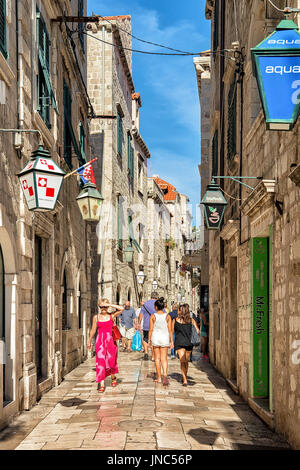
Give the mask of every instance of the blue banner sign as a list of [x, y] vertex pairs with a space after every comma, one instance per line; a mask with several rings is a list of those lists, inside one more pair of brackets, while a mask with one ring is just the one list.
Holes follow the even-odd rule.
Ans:
[[267, 127], [269, 130], [288, 130], [292, 129], [298, 117], [300, 110], [300, 36], [297, 25], [293, 22], [288, 20], [283, 20], [272, 34], [252, 50], [253, 65], [253, 69], [257, 79], [261, 99], [264, 111]]
[[281, 57], [271, 56], [263, 56], [258, 58], [259, 68], [264, 96], [266, 104], [265, 110], [266, 120], [285, 120], [292, 123], [294, 118], [295, 105], [299, 104], [300, 82], [300, 57], [294, 56]]

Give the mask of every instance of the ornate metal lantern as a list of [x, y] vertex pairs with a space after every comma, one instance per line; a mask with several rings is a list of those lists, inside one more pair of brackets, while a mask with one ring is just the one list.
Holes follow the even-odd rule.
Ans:
[[133, 259], [133, 247], [130, 245], [128, 245], [125, 250], [124, 252], [125, 256], [125, 259], [127, 263], [131, 263]]
[[23, 170], [17, 175], [19, 179], [29, 210], [40, 211], [49, 211], [54, 210], [62, 185], [65, 173], [51, 158], [49, 151], [45, 149], [40, 145], [38, 149], [32, 153], [32, 157]]
[[145, 275], [143, 271], [139, 271], [139, 273], [137, 275], [137, 282], [142, 285], [143, 284], [145, 279]]
[[256, 77], [266, 120], [266, 125], [268, 130], [291, 130], [297, 120], [300, 110], [300, 100], [299, 96], [300, 90], [300, 34], [298, 31], [298, 27], [293, 21], [285, 19], [281, 21], [274, 32], [254, 48], [251, 49], [253, 66], [253, 72]]
[[207, 190], [201, 202], [204, 208], [205, 220], [206, 226], [208, 230], [219, 230], [222, 222], [227, 204], [227, 202], [222, 192], [218, 186], [213, 179], [210, 185], [207, 186]]
[[76, 199], [83, 218], [85, 220], [89, 222], [95, 222], [99, 221], [102, 204], [104, 199], [97, 189], [94, 183], [89, 182], [85, 184], [82, 190]]

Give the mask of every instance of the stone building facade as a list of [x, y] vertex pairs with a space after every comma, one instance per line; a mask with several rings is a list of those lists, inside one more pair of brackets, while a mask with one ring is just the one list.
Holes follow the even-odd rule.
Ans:
[[[83, 221], [75, 199], [81, 189], [76, 176], [65, 179], [55, 210], [50, 212], [29, 212], [17, 176], [39, 145], [38, 134], [34, 132], [17, 134], [0, 130], [0, 179], [0, 245], [1, 297], [0, 330], [1, 347], [0, 384], [0, 427], [4, 426], [17, 411], [30, 409], [41, 395], [62, 380], [63, 375], [83, 361], [87, 354], [86, 347], [90, 318], [90, 228]], [[71, 40], [66, 25], [51, 20], [63, 15], [86, 14], [86, 2], [70, 1], [61, 2], [20, 0], [1, 2], [0, 87], [0, 128], [39, 131], [43, 140], [44, 148], [49, 150], [54, 161], [67, 173], [89, 159], [88, 134], [89, 103], [85, 92], [86, 70], [86, 40], [79, 34]]]
[[[254, 191], [231, 180], [219, 181], [228, 202], [224, 223], [221, 232], [210, 232], [210, 360], [227, 379], [234, 389], [244, 397], [256, 413], [279, 433], [285, 436], [294, 448], [300, 449], [300, 366], [299, 362], [300, 320], [300, 279], [299, 275], [300, 195], [299, 180], [290, 176], [293, 169], [297, 174], [299, 163], [299, 120], [292, 131], [267, 131], [256, 82], [252, 69], [250, 49], [259, 43], [274, 30], [283, 15], [267, 1], [253, 0], [236, 5], [230, 0], [206, 1], [206, 17], [212, 22], [211, 88], [210, 171], [227, 176], [247, 176], [262, 177], [262, 181], [250, 180], [246, 181]], [[237, 61], [227, 60], [221, 52], [225, 49], [242, 51], [244, 63], [244, 75], [239, 66], [240, 52], [231, 55]], [[286, 6], [284, 1], [276, 1], [276, 6], [281, 9]], [[299, 8], [299, 2], [290, 1], [289, 6]], [[299, 21], [299, 15], [293, 21]]]
[[[150, 153], [139, 131], [139, 114], [142, 103], [140, 95], [135, 90], [132, 75], [132, 52], [121, 48], [131, 48], [131, 16], [119, 16], [100, 19], [93, 27], [88, 39], [88, 90], [97, 117], [91, 122], [91, 141], [93, 156], [100, 157], [94, 171], [104, 198], [103, 211], [101, 220], [93, 235], [92, 290], [100, 296], [122, 304], [129, 299], [136, 308], [144, 295], [144, 286], [137, 285], [137, 274], [147, 266], [148, 253], [147, 236], [147, 163]], [[127, 248], [133, 249], [133, 262], [126, 261]], [[97, 311], [97, 297], [92, 300], [92, 310]]]
[[172, 302], [185, 302], [192, 306], [193, 302], [192, 273], [184, 263], [184, 257], [189, 243], [192, 238], [192, 215], [189, 206], [189, 200], [187, 196], [178, 192], [174, 186], [155, 175], [153, 178], [156, 183], [164, 194], [164, 202], [169, 213], [169, 225], [167, 222], [165, 229], [162, 233], [165, 238], [165, 246], [167, 249], [167, 261], [170, 282], [168, 292], [168, 300]]
[[164, 194], [160, 187], [154, 178], [148, 177], [148, 193], [147, 212], [148, 222], [147, 226], [148, 240], [148, 259], [146, 283], [147, 300], [153, 291], [153, 283], [157, 282], [157, 291], [159, 295], [164, 297], [170, 307], [172, 300], [171, 264], [170, 255], [171, 251], [166, 245], [166, 240], [170, 238], [171, 222], [170, 213], [164, 199]]
[[[211, 182], [211, 177], [209, 161], [210, 151], [210, 98], [211, 88], [210, 55], [208, 52], [207, 56], [195, 57], [193, 61], [195, 67], [199, 97], [201, 109], [201, 163], [199, 166], [199, 170], [201, 181], [201, 200], [203, 199], [207, 186]], [[200, 258], [201, 274], [200, 299], [200, 307], [207, 309], [209, 300], [209, 233], [205, 229], [203, 217], [201, 213], [201, 225], [200, 229], [201, 233]]]

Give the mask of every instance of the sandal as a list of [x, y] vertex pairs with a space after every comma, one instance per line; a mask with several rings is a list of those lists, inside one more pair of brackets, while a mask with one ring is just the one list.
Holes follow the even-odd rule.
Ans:
[[167, 376], [164, 376], [163, 379], [163, 384], [164, 386], [168, 386], [169, 384], [169, 380]]
[[111, 383], [112, 387], [116, 387], [117, 385], [117, 379], [115, 378], [116, 379], [112, 379]]

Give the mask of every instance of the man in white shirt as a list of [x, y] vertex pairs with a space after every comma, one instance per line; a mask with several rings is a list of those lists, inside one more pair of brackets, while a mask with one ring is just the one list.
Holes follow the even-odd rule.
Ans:
[[135, 314], [136, 312], [136, 317], [138, 318], [141, 311], [142, 306], [144, 305], [144, 301], [141, 301], [140, 303], [140, 307], [136, 309]]

